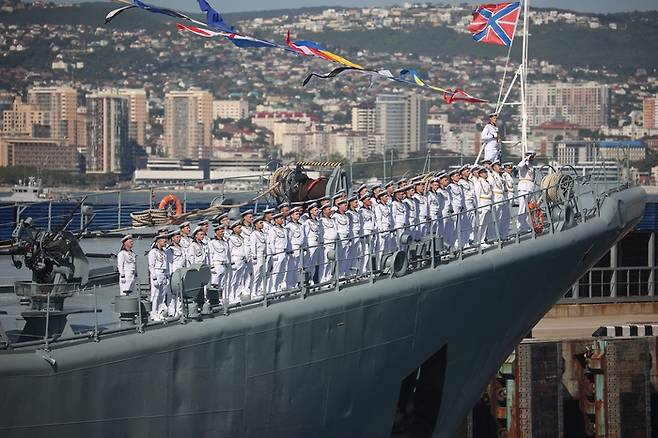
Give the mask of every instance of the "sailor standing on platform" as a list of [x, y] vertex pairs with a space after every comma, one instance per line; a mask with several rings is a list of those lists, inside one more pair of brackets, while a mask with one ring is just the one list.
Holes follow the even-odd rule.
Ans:
[[190, 223], [188, 222], [184, 222], [178, 226], [181, 232], [181, 240], [180, 244], [182, 248], [186, 251], [189, 246], [192, 242], [193, 240], [191, 236], [191, 230]]
[[209, 231], [209, 220], [204, 219], [198, 223], [198, 226], [202, 229], [204, 233], [204, 237], [203, 241], [206, 245], [208, 244], [210, 240]]
[[479, 233], [477, 241], [482, 244], [489, 240], [493, 240], [493, 235], [495, 235], [495, 231], [492, 214], [492, 188], [487, 179], [488, 177], [488, 170], [482, 166], [479, 170], [479, 176], [476, 180], [476, 193], [478, 197], [478, 226]]
[[505, 190], [505, 182], [500, 173], [500, 162], [497, 160], [492, 163], [491, 170], [489, 173], [488, 180], [493, 192], [493, 204], [494, 202], [492, 213], [494, 215], [495, 221], [498, 225], [498, 231], [501, 238], [503, 237], [502, 214], [505, 208], [504, 198]]
[[228, 213], [223, 213], [218, 216], [217, 216], [216, 220], [219, 226], [223, 227], [225, 229], [224, 234], [224, 239], [227, 240], [231, 233], [230, 227], [231, 221], [228, 215]]
[[137, 276], [136, 254], [132, 251], [134, 244], [134, 240], [132, 235], [128, 234], [123, 237], [121, 241], [122, 245], [121, 249], [117, 255], [117, 267], [120, 278], [119, 287], [121, 295], [128, 295], [133, 292], [138, 285], [136, 284]]
[[501, 220], [500, 222], [501, 238], [506, 239], [509, 235], [509, 231], [511, 224], [511, 204], [510, 200], [514, 197], [514, 181], [512, 176], [513, 168], [513, 163], [509, 162], [503, 164], [503, 171], [501, 174], [504, 184], [504, 202], [501, 208]]
[[449, 174], [451, 182], [447, 188], [451, 198], [451, 203], [452, 215], [449, 217], [453, 224], [446, 224], [446, 227], [450, 227], [454, 229], [454, 233], [449, 240], [446, 241], [453, 250], [461, 249], [468, 243], [463, 240], [463, 228], [468, 226], [468, 220], [465, 211], [465, 203], [464, 192], [460, 183], [461, 179], [461, 174], [459, 170], [454, 170]]
[[440, 209], [441, 235], [444, 240], [444, 245], [450, 248], [455, 238], [455, 222], [452, 216], [453, 211], [452, 208], [452, 197], [449, 190], [450, 180], [448, 174], [444, 173], [438, 174], [439, 186], [437, 191], [439, 195], [441, 210]]
[[254, 229], [251, 235], [250, 248], [250, 252], [252, 261], [253, 273], [253, 279], [251, 287], [251, 297], [253, 298], [262, 296], [264, 288], [264, 280], [266, 277], [267, 270], [265, 265], [267, 246], [267, 235], [265, 231], [265, 221], [263, 216], [254, 218]]
[[360, 212], [360, 209], [362, 205], [361, 201], [355, 196], [353, 196], [348, 199], [348, 209], [346, 213], [350, 218], [353, 240], [349, 242], [348, 253], [348, 272], [361, 267], [361, 262], [363, 254], [363, 224]]
[[204, 264], [208, 265], [209, 261], [207, 247], [203, 242], [206, 236], [205, 233], [201, 227], [196, 227], [193, 233], [194, 240], [189, 246], [187, 252], [187, 259], [189, 265], [196, 264]]
[[348, 209], [347, 199], [342, 198], [337, 201], [337, 210], [333, 217], [335, 222], [339, 241], [337, 243], [336, 259], [338, 262], [338, 272], [340, 277], [345, 277], [349, 274], [349, 270], [351, 262], [348, 258], [350, 256], [349, 247], [354, 238], [352, 231], [352, 226], [350, 217], [346, 214]]
[[[172, 274], [176, 271], [187, 266], [187, 255], [185, 249], [181, 246], [182, 235], [180, 229], [174, 231], [169, 235], [171, 242], [166, 251], [167, 261], [169, 269], [169, 273]], [[176, 316], [181, 309], [182, 303], [178, 297], [172, 297], [169, 304], [169, 316]]]
[[443, 229], [441, 217], [441, 206], [442, 198], [438, 191], [440, 186], [438, 177], [433, 177], [430, 182], [429, 189], [426, 193], [428, 210], [428, 216], [430, 221], [429, 232], [431, 234], [442, 235]]
[[289, 221], [285, 226], [288, 231], [288, 237], [290, 248], [293, 252], [288, 259], [288, 266], [286, 274], [286, 285], [289, 290], [296, 287], [298, 283], [300, 266], [303, 266], [304, 251], [306, 250], [307, 242], [304, 228], [300, 221], [301, 213], [302, 208], [298, 206], [293, 208], [289, 212]]
[[528, 221], [528, 204], [532, 199], [532, 193], [535, 189], [535, 171], [533, 165], [535, 155], [535, 151], [528, 151], [518, 165], [519, 178], [518, 187], [519, 204], [517, 221], [518, 231], [523, 232], [530, 229], [530, 225]]
[[[215, 236], [208, 245], [209, 258], [211, 269], [211, 284], [217, 289], [223, 292], [226, 291], [226, 280], [228, 271], [230, 268], [230, 253], [229, 246], [225, 238], [225, 227], [217, 225], [214, 231]], [[220, 297], [226, 298], [223, 293], [221, 292]]]
[[357, 210], [361, 210], [360, 209], [363, 205], [361, 201], [360, 200], [362, 196], [368, 192], [368, 188], [367, 184], [364, 183], [359, 186], [356, 192], [357, 203], [358, 205]]
[[422, 178], [418, 178], [415, 183], [415, 191], [413, 198], [415, 199], [418, 210], [418, 240], [429, 233], [430, 227], [429, 219], [430, 215], [429, 208], [429, 204], [425, 192], [426, 183]]
[[249, 209], [241, 213], [242, 221], [242, 236], [246, 244], [247, 258], [246, 262], [245, 277], [244, 283], [246, 288], [251, 291], [253, 278], [253, 268], [251, 252], [251, 235], [253, 231], [253, 220], [254, 214], [253, 210]]
[[150, 276], [151, 300], [151, 319], [157, 321], [162, 320], [166, 313], [171, 299], [171, 293], [169, 276], [170, 276], [165, 249], [167, 242], [167, 236], [158, 234], [155, 238], [155, 246], [149, 251], [148, 258], [148, 263]]
[[378, 241], [376, 233], [376, 225], [375, 214], [372, 207], [372, 199], [370, 193], [366, 192], [361, 196], [360, 201], [362, 205], [360, 212], [362, 227], [362, 249], [363, 253], [361, 265], [361, 272], [367, 272], [377, 267], [374, 263], [371, 265], [372, 256], [378, 253]]
[[414, 197], [415, 192], [415, 188], [413, 184], [409, 184], [411, 185], [406, 186], [405, 191], [406, 196], [403, 202], [406, 204], [408, 212], [409, 222], [410, 226], [407, 231], [410, 235], [412, 239], [416, 241], [420, 240], [420, 232], [419, 227], [420, 223], [419, 208], [419, 203]]
[[389, 181], [384, 187], [384, 189], [387, 193], [388, 197], [387, 198], [387, 205], [390, 209], [392, 206], [393, 201], [395, 198], [394, 194], [395, 188], [395, 184], [393, 181]]
[[321, 278], [320, 282], [327, 282], [332, 278], [336, 259], [332, 262], [329, 257], [332, 252], [336, 256], [338, 249], [336, 248], [337, 232], [336, 225], [332, 217], [333, 208], [330, 203], [326, 204], [322, 205], [320, 222], [322, 229], [323, 253], [322, 257], [323, 263], [320, 267]]
[[241, 296], [246, 290], [246, 279], [248, 244], [244, 239], [242, 235], [242, 226], [241, 221], [237, 220], [230, 225], [232, 232], [228, 239], [229, 249], [231, 257], [231, 262], [233, 267], [231, 281], [230, 279], [229, 302], [231, 304], [241, 301]]
[[484, 159], [491, 162], [500, 160], [500, 154], [499, 135], [498, 128], [496, 124], [498, 115], [497, 113], [491, 113], [489, 116], [489, 120], [483, 129], [480, 137], [484, 150]]
[[271, 227], [274, 226], [273, 219], [274, 213], [275, 215], [275, 209], [273, 208], [269, 208], [264, 210], [263, 210], [262, 214], [263, 220], [263, 232], [267, 235]]
[[320, 282], [324, 272], [319, 269], [323, 266], [322, 262], [323, 252], [322, 246], [323, 240], [322, 241], [323, 234], [322, 225], [319, 218], [320, 210], [318, 203], [312, 203], [308, 208], [309, 219], [303, 224], [305, 233], [307, 240], [307, 247], [308, 253], [304, 260], [304, 268], [310, 274], [311, 280], [311, 284], [316, 284]]
[[290, 243], [288, 239], [287, 231], [283, 225], [285, 220], [283, 213], [278, 213], [273, 216], [274, 225], [270, 230], [268, 234], [267, 245], [268, 256], [272, 258], [273, 262], [268, 284], [268, 292], [279, 292], [285, 288], [286, 282], [287, 256], [290, 249]]
[[470, 179], [471, 174], [469, 165], [465, 165], [460, 170], [460, 177], [458, 183], [462, 190], [464, 203], [464, 207], [463, 214], [460, 218], [461, 224], [461, 241], [462, 247], [469, 246], [469, 240], [472, 240], [474, 236], [476, 225], [475, 209], [477, 206], [474, 188]]
[[391, 210], [389, 206], [389, 196], [387, 191], [382, 191], [378, 197], [378, 202], [375, 206], [375, 213], [377, 224], [378, 236], [378, 244], [377, 246], [379, 251], [377, 260], [380, 260], [384, 254], [388, 254], [394, 252], [396, 247], [396, 243], [395, 224]]
[[405, 188], [399, 188], [393, 192], [395, 197], [392, 206], [392, 211], [394, 226], [396, 232], [397, 238], [398, 249], [402, 249], [402, 246], [400, 242], [401, 237], [406, 233], [408, 234], [408, 225], [410, 225], [410, 220], [409, 209], [405, 202]]

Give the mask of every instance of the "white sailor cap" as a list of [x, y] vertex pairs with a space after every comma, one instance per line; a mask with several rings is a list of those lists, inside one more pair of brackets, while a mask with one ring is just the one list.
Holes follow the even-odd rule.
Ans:
[[505, 162], [507, 163], [503, 163], [503, 167], [513, 167], [514, 165], [514, 163], [512, 162]]
[[256, 224], [260, 222], [263, 222], [264, 221], [264, 217], [262, 216], [258, 216], [254, 218], [254, 224]]
[[384, 196], [388, 196], [389, 195], [387, 191], [384, 191], [380, 192], [377, 196], [378, 199]]
[[371, 191], [373, 191], [377, 189], [382, 189], [382, 188], [381, 184], [373, 184], [370, 188]]
[[273, 219], [277, 219], [282, 218], [284, 217], [283, 213], [279, 212], [280, 213], [277, 213], [273, 215]]
[[386, 183], [384, 187], [386, 190], [389, 187], [391, 187], [395, 185], [395, 182], [394, 181], [390, 181]]
[[162, 227], [157, 230], [158, 234], [168, 234], [170, 231], [168, 227], [167, 226], [163, 226], [165, 227]]
[[171, 231], [168, 236], [170, 237], [168, 238], [170, 238], [177, 235], [181, 235], [181, 233], [180, 229], [172, 231]]
[[317, 201], [315, 202], [322, 203], [330, 200], [328, 196], [324, 196], [324, 197], [317, 199]]
[[359, 192], [364, 189], [368, 189], [368, 188], [367, 184], [363, 183], [365, 184], [362, 184], [358, 187], [357, 192]]
[[400, 187], [395, 190], [394, 190], [393, 194], [402, 193], [406, 192], [407, 188], [406, 186], [402, 186], [404, 187]]
[[216, 219], [218, 221], [220, 221], [225, 218], [228, 218], [228, 213], [224, 212], [226, 213], [223, 213], [217, 216]]
[[461, 173], [461, 169], [453, 169], [453, 170], [449, 172], [448, 176], [452, 177], [453, 175], [457, 175]]
[[332, 195], [331, 200], [335, 202], [334, 203], [343, 196], [342, 192]]
[[248, 215], [251, 214], [253, 215], [254, 213], [255, 212], [251, 209], [249, 209], [241, 213], [241, 217], [243, 217], [243, 218]]
[[209, 225], [209, 221], [206, 219], [205, 219], [201, 221], [196, 225], [200, 226]]
[[371, 196], [373, 195], [369, 192], [367, 192], [359, 198], [361, 199], [359, 200], [364, 201], [366, 199], [373, 197]]
[[460, 167], [458, 171], [461, 173], [462, 172], [466, 170], [470, 170], [471, 168], [471, 166], [467, 164], [466, 164], [461, 167]]
[[241, 226], [242, 224], [243, 223], [239, 220], [235, 220], [237, 221], [232, 222], [229, 227], [232, 230], [238, 226]]
[[190, 227], [190, 222], [186, 222], [188, 221], [184, 222], [179, 225], [179, 229], [185, 228], [186, 227]]
[[287, 207], [288, 208], [290, 208], [290, 206], [288, 202], [284, 202], [280, 204], [279, 203], [278, 209], [280, 210]]
[[266, 214], [275, 213], [276, 209], [272, 208], [268, 208], [268, 209], [263, 210], [262, 214], [264, 215]]
[[483, 165], [489, 163], [487, 164], [492, 164], [492, 161], [489, 159], [482, 159], [484, 160], [480, 160], [482, 161], [479, 163]]
[[157, 241], [161, 239], [167, 240], [169, 236], [166, 234], [156, 234], [154, 237], [153, 241]]
[[499, 160], [495, 160], [491, 163], [493, 167], [493, 165], [501, 165], [501, 161]]
[[490, 171], [485, 167], [480, 167], [478, 170], [479, 173], [486, 172], [488, 173]]
[[312, 202], [307, 206], [307, 210], [310, 211], [312, 209], [316, 208], [320, 208], [320, 204], [317, 202]]
[[498, 117], [499, 114], [496, 112], [491, 112], [493, 113], [489, 113], [488, 116], [490, 118], [494, 117]]
[[441, 178], [440, 176], [436, 176], [431, 178], [430, 182], [434, 183], [435, 182], [439, 182]]
[[331, 204], [329, 203], [324, 203], [326, 204], [322, 204], [321, 209], [324, 210], [326, 208], [332, 208]]
[[200, 227], [202, 226], [198, 226], [193, 230], [192, 235], [194, 236], [199, 232], [203, 231], [204, 230]]
[[300, 206], [296, 206], [289, 210], [289, 214], [292, 214], [298, 212], [302, 213], [302, 207]]
[[406, 184], [408, 180], [407, 178], [402, 178], [398, 180], [397, 183], [399, 187], [406, 185]]
[[336, 205], [347, 204], [348, 200], [345, 198], [341, 198], [336, 201]]
[[219, 231], [224, 231], [228, 228], [227, 227], [226, 225], [219, 225], [214, 228], [214, 233], [217, 233]]
[[357, 195], [353, 195], [351, 196], [346, 200], [351, 203], [352, 202], [357, 201], [358, 199]]
[[121, 239], [121, 243], [125, 243], [126, 241], [134, 239], [133, 235], [131, 234], [127, 234]]
[[525, 156], [535, 156], [536, 154], [536, 152], [532, 150], [528, 150], [525, 154]]

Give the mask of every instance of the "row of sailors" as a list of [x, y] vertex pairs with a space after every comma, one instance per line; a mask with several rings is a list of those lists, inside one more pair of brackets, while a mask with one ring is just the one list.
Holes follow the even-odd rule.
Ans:
[[[209, 220], [202, 221], [192, 230], [190, 223], [182, 223], [176, 231], [160, 230], [148, 255], [153, 319], [159, 319], [163, 313], [176, 314], [178, 304], [171, 294], [168, 277], [176, 270], [194, 264], [208, 264], [212, 269], [211, 285], [228, 293], [229, 303], [238, 302], [242, 294], [250, 294], [254, 298], [262, 295], [264, 290], [273, 292], [298, 286], [298, 272], [302, 269], [309, 273], [312, 283], [329, 281], [335, 274], [346, 277], [376, 268], [371, 257], [404, 248], [402, 236], [406, 233], [415, 241], [430, 233], [442, 236], [446, 247], [457, 250], [475, 242], [482, 243], [497, 237], [507, 238], [510, 225], [510, 204], [505, 201], [514, 195], [511, 163], [489, 162], [485, 160], [482, 166], [464, 166], [449, 173], [441, 172], [428, 182], [424, 177], [398, 181], [397, 188], [393, 182], [370, 189], [363, 184], [350, 199], [343, 193], [311, 203], [305, 210], [282, 203], [277, 211], [270, 208], [257, 218], [252, 210], [243, 212], [240, 220], [231, 222], [227, 214], [217, 216], [211, 237]], [[137, 275], [132, 236], [125, 236], [118, 258], [121, 293], [128, 293], [134, 289]], [[533, 153], [528, 153], [518, 166], [520, 176], [517, 194], [526, 195], [534, 190]], [[524, 218], [522, 208], [528, 204], [524, 196], [520, 201], [517, 225], [521, 232], [527, 225], [527, 212]]]

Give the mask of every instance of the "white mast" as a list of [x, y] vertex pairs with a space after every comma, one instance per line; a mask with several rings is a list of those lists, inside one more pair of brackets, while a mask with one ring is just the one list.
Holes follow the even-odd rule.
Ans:
[[527, 103], [526, 87], [527, 83], [528, 53], [529, 20], [529, 0], [523, 0], [524, 9], [523, 14], [523, 42], [522, 51], [521, 74], [521, 138], [522, 158], [528, 150], [527, 125], [528, 124]]

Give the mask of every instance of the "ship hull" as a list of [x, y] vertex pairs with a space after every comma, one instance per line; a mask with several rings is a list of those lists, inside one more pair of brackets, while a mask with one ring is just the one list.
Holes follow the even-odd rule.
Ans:
[[[138, 334], [105, 338], [98, 342], [55, 348], [50, 355], [57, 361], [54, 367], [35, 352], [11, 352], [0, 356], [0, 379], [4, 391], [0, 400], [0, 434], [4, 437], [269, 437], [389, 437], [395, 425], [416, 436], [451, 437], [501, 362], [560, 297], [642, 217], [645, 193], [636, 187], [607, 197], [598, 216], [568, 230], [515, 244], [398, 278], [386, 279], [321, 294], [180, 326], [176, 324]], [[416, 391], [409, 391], [410, 375], [416, 383]]]

